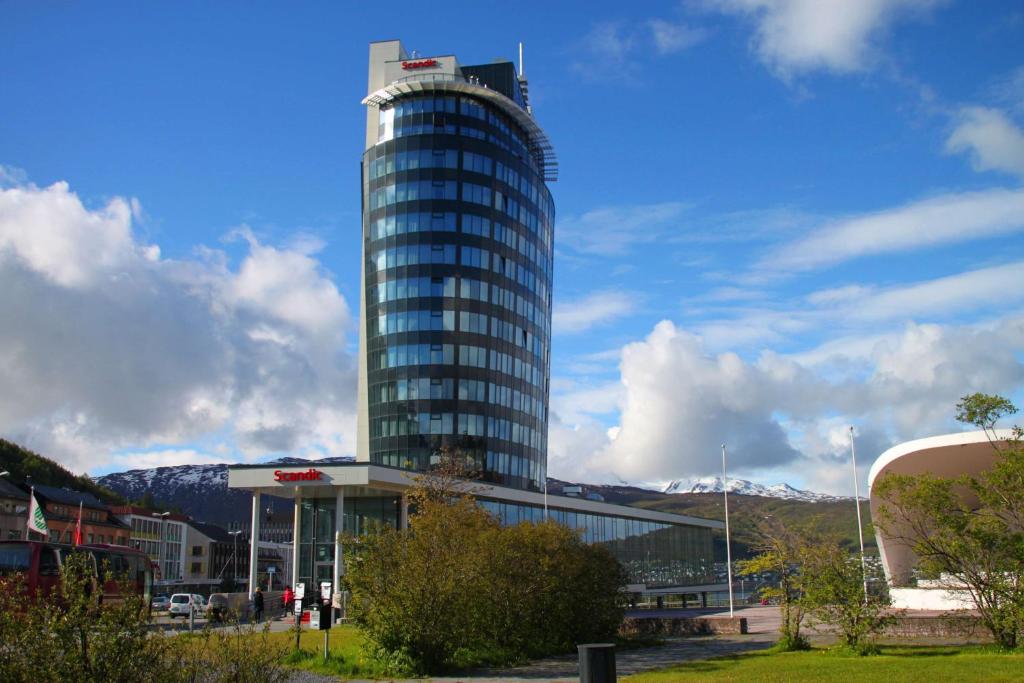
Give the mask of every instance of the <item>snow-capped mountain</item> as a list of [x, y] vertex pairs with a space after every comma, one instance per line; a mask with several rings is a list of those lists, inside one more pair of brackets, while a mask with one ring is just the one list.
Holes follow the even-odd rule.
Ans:
[[[96, 482], [131, 500], [138, 500], [148, 494], [161, 505], [180, 509], [197, 520], [227, 526], [233, 522], [247, 522], [251, 505], [251, 495], [246, 491], [227, 488], [228, 464], [205, 464], [172, 466], [133, 470], [97, 477]], [[315, 464], [325, 465], [353, 460], [345, 457], [310, 460], [299, 458], [285, 457], [266, 464], [296, 465]], [[292, 501], [268, 497], [267, 504], [273, 511], [274, 519], [289, 520], [292, 514]]]
[[[235, 523], [248, 523], [251, 507], [251, 497], [247, 491], [227, 488], [228, 464], [205, 464], [161, 467], [114, 473], [97, 478], [96, 482], [131, 500], [139, 500], [148, 494], [159, 505], [179, 509], [198, 520], [225, 526]], [[846, 498], [796, 489], [786, 484], [767, 486], [740, 479], [729, 479], [729, 493], [810, 502], [838, 501]], [[722, 480], [717, 477], [671, 481], [663, 490], [662, 494], [717, 493], [722, 492]], [[652, 490], [634, 486], [583, 486], [598, 493], [610, 502], [627, 503], [638, 495], [649, 495]], [[265, 504], [273, 509], [273, 519], [283, 523], [291, 519], [292, 505], [290, 500], [267, 497]], [[316, 460], [288, 457], [268, 463], [286, 465], [328, 464], [351, 461], [351, 458], [327, 458]], [[555, 491], [568, 483], [549, 478], [549, 489]]]
[[[734, 494], [769, 497], [810, 502], [835, 501], [851, 498], [831, 495], [796, 489], [787, 484], [783, 483], [767, 486], [746, 480], [729, 478], [728, 483], [728, 492]], [[664, 489], [664, 493], [723, 493], [723, 480], [719, 477], [706, 477], [671, 481]]]

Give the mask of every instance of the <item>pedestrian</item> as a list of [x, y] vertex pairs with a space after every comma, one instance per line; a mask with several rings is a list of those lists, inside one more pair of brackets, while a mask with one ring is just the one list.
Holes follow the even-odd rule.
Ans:
[[291, 613], [293, 609], [293, 605], [294, 595], [290, 585], [285, 585], [283, 593], [283, 599], [286, 616]]
[[264, 608], [264, 597], [261, 589], [257, 587], [254, 594], [253, 601], [254, 614], [256, 624], [261, 622], [262, 615]]

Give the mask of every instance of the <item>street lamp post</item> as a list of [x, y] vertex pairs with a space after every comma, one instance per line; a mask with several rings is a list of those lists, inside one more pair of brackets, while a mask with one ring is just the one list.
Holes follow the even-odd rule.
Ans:
[[233, 577], [234, 589], [236, 592], [238, 588], [237, 583], [237, 537], [243, 531], [240, 529], [238, 530], [228, 532], [233, 538], [233, 557], [232, 561], [234, 578]]
[[854, 440], [854, 427], [850, 425], [849, 430], [854, 484], [855, 490], [855, 495], [854, 500], [856, 508], [862, 572], [864, 599], [866, 605], [868, 601], [868, 587], [862, 523], [859, 493], [859, 487]]

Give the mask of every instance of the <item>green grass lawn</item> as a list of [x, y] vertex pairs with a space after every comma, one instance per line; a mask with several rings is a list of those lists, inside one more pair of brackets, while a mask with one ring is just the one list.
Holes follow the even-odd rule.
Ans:
[[364, 656], [362, 652], [363, 637], [355, 627], [350, 625], [339, 625], [330, 629], [329, 642], [329, 657], [325, 661], [323, 654], [324, 634], [320, 631], [303, 630], [300, 639], [300, 653], [294, 653], [295, 632], [277, 632], [268, 635], [276, 643], [287, 644], [291, 653], [286, 660], [289, 666], [321, 673], [350, 677], [363, 677], [372, 678], [384, 675], [383, 667], [377, 662]]
[[946, 681], [1024, 681], [1024, 653], [1014, 654], [1000, 653], [984, 647], [894, 646], [883, 647], [881, 655], [864, 657], [828, 650], [817, 649], [805, 652], [779, 653], [764, 651], [688, 663], [662, 670], [629, 676], [622, 680], [632, 683], [654, 683], [702, 681], [757, 681], [761, 682], [840, 681], [855, 680], [859, 682], [900, 683], [912, 682], [939, 683]]

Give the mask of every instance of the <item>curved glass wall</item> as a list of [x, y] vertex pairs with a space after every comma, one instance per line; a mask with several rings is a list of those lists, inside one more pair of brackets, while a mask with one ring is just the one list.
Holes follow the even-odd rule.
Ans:
[[549, 382], [554, 205], [524, 131], [494, 107], [465, 95], [403, 97], [379, 112], [378, 143], [363, 155], [363, 218], [368, 384], [371, 463], [423, 470], [439, 458], [441, 448], [457, 449], [473, 460], [485, 480], [519, 488], [539, 489], [546, 474], [547, 414]]

